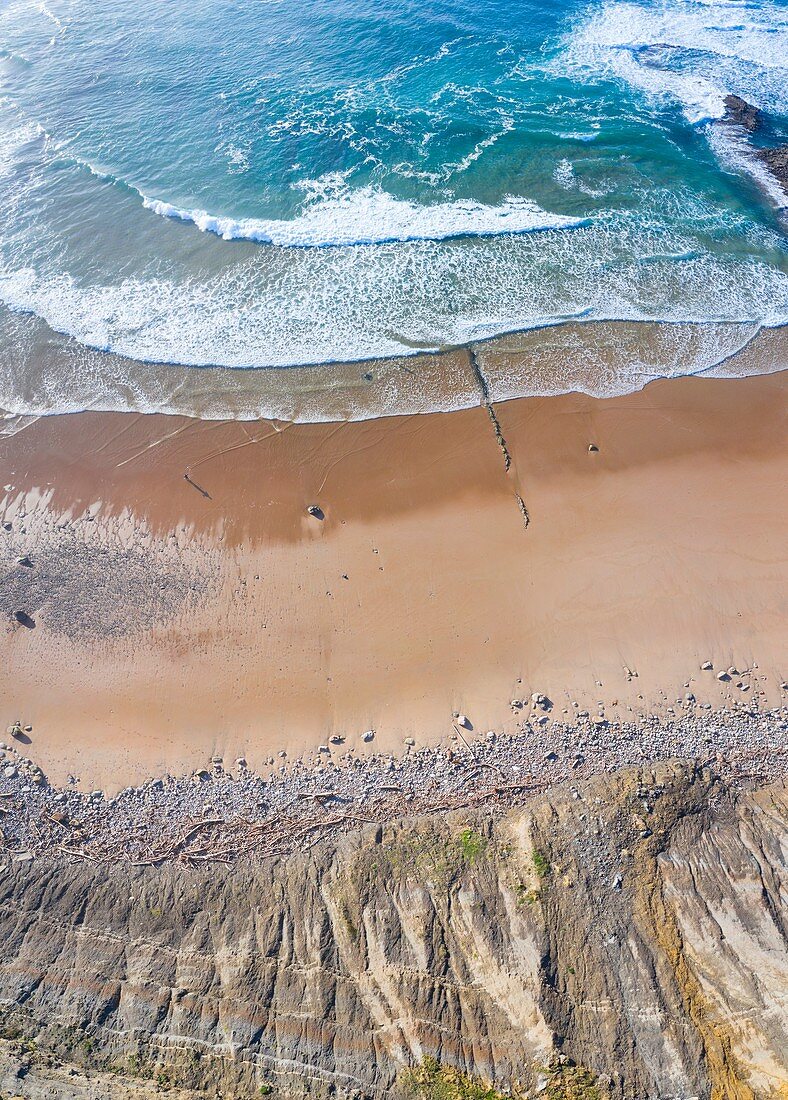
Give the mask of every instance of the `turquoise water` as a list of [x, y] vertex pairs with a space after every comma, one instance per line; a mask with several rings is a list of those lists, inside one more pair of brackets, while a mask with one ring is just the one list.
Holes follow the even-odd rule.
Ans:
[[[722, 121], [724, 94], [734, 91], [766, 111], [765, 141], [788, 135], [788, 6], [744, 2], [558, 3], [373, 0], [163, 0], [122, 3], [118, 0], [13, 0], [0, 8], [0, 301], [84, 346], [152, 363], [243, 368], [331, 362], [439, 349], [506, 332], [572, 320], [733, 321], [773, 327], [788, 320], [785, 224], [787, 197], [754, 157], [744, 134]], [[25, 339], [16, 323], [5, 341]]]

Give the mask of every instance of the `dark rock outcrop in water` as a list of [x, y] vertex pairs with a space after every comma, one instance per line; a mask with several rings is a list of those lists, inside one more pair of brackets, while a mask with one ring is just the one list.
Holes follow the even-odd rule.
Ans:
[[774, 148], [764, 148], [757, 151], [759, 157], [766, 165], [772, 174], [788, 194], [788, 143]]
[[[764, 121], [761, 111], [737, 95], [727, 95], [724, 100], [726, 111], [724, 122], [741, 126], [750, 134], [755, 134], [763, 129]], [[769, 147], [749, 144], [753, 156], [763, 164], [788, 194], [788, 144]]]
[[408, 1095], [406, 1067], [415, 1065], [491, 1081], [504, 1093], [523, 1098], [563, 1071], [576, 1074], [577, 1091], [542, 1095], [747, 1100], [777, 1096], [788, 1077], [788, 916], [785, 911], [788, 790], [783, 782], [738, 794], [695, 764], [677, 762], [564, 785], [502, 815], [465, 811], [369, 826], [286, 857], [207, 868], [106, 866], [44, 859], [9, 861], [0, 883], [0, 1036], [0, 1093], [35, 1098], [141, 1100], [166, 1087], [173, 1100], [200, 1097], [392, 1098]]
[[762, 126], [762, 118], [760, 110], [737, 95], [730, 94], [725, 97], [724, 103], [726, 110], [726, 120], [743, 126], [748, 132], [754, 133]]

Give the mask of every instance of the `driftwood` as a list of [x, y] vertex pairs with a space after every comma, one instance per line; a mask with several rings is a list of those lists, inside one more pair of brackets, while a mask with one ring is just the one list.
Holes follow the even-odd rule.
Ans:
[[462, 741], [473, 759], [476, 760], [476, 754], [469, 743], [466, 739], [457, 723], [452, 723], [453, 727], [455, 731]]
[[[360, 803], [333, 790], [309, 791], [295, 795], [277, 811], [270, 811], [264, 802], [258, 803], [269, 816], [259, 819], [243, 816], [223, 818], [216, 813], [185, 821], [171, 821], [152, 806], [146, 806], [120, 828], [109, 825], [102, 812], [85, 805], [78, 828], [58, 819], [57, 806], [34, 808], [26, 803], [13, 803], [14, 811], [25, 815], [26, 835], [6, 837], [0, 831], [0, 847], [11, 855], [30, 850], [35, 856], [54, 851], [76, 859], [107, 865], [119, 862], [138, 869], [175, 861], [194, 868], [213, 862], [229, 865], [238, 859], [279, 856], [296, 849], [306, 851], [335, 833], [412, 814], [441, 814], [462, 808], [501, 807], [521, 803], [551, 785], [555, 779], [528, 774], [508, 777], [503, 767], [477, 758], [471, 753], [472, 759], [456, 758], [454, 766], [457, 776], [450, 790], [435, 776], [413, 791], [397, 782], [381, 782], [381, 775], [370, 795], [375, 807]], [[783, 755], [787, 749], [774, 746], [769, 749], [738, 750], [706, 760], [705, 766], [726, 766], [733, 771], [733, 778], [761, 782], [768, 779], [775, 754]], [[9, 848], [9, 843], [21, 844], [24, 836], [25, 848]], [[14, 797], [10, 794], [2, 794], [0, 801]]]

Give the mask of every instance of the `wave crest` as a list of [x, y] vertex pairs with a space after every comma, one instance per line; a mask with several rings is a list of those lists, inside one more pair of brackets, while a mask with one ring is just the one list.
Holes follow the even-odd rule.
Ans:
[[142, 195], [144, 207], [161, 216], [191, 223], [203, 232], [214, 234], [226, 240], [246, 240], [288, 247], [312, 248], [341, 247], [415, 241], [434, 241], [462, 237], [482, 237], [576, 228], [588, 224], [588, 220], [547, 212], [530, 199], [512, 196], [493, 206], [470, 200], [461, 200], [426, 205], [397, 199], [387, 193], [368, 187], [352, 189], [329, 180], [327, 185], [320, 181], [304, 181], [302, 187], [316, 198], [308, 198], [300, 215], [291, 220], [248, 218], [215, 215], [202, 210], [182, 209], [170, 203]]

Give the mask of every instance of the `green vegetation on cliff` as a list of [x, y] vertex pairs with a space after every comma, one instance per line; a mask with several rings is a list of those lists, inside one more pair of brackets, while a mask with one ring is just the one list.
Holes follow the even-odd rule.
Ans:
[[[403, 1072], [401, 1080], [405, 1088], [415, 1100], [515, 1100], [514, 1094], [502, 1092], [491, 1085], [451, 1067], [443, 1066], [433, 1057], [425, 1056], [417, 1066]], [[581, 1067], [570, 1064], [555, 1064], [543, 1071], [547, 1079], [540, 1093], [542, 1100], [605, 1100], [591, 1073]]]
[[450, 1067], [441, 1066], [435, 1058], [425, 1056], [418, 1066], [403, 1072], [402, 1081], [405, 1087], [416, 1100], [510, 1100], [507, 1095], [480, 1081]]

